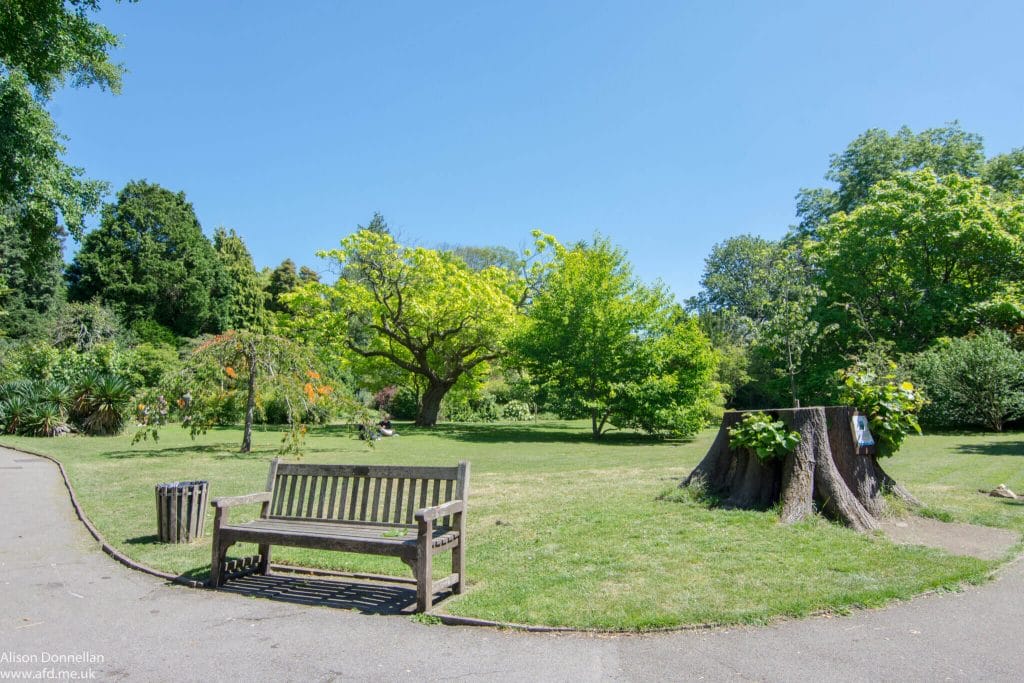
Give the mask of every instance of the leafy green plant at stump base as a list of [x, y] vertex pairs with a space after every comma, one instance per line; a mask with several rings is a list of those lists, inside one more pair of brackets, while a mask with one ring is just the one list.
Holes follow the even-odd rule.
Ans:
[[748, 448], [764, 461], [783, 458], [795, 449], [801, 438], [797, 431], [787, 431], [785, 424], [781, 421], [774, 420], [763, 412], [748, 413], [738, 424], [729, 428], [730, 447], [734, 449]]
[[905, 438], [912, 431], [921, 435], [921, 430], [917, 416], [927, 402], [910, 381], [899, 382], [894, 374], [880, 375], [862, 364], [858, 364], [838, 374], [841, 384], [839, 390], [841, 403], [855, 407], [868, 417], [870, 428], [877, 441], [878, 457], [890, 457], [898, 451]]

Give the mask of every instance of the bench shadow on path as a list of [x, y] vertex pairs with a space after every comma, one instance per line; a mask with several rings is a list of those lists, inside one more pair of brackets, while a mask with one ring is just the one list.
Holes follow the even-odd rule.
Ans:
[[[370, 615], [412, 615], [416, 608], [416, 593], [414, 585], [344, 577], [334, 577], [326, 578], [291, 572], [284, 570], [267, 575], [253, 574], [230, 577], [217, 591], [295, 604], [351, 610]], [[209, 577], [209, 566], [201, 565], [180, 573], [178, 578], [199, 581], [205, 584]], [[128, 539], [128, 544], [149, 544], [157, 541], [156, 534]], [[450, 589], [434, 595], [435, 604], [452, 595]]]
[[[286, 603], [351, 610], [370, 615], [412, 615], [416, 608], [416, 593], [414, 588], [372, 581], [351, 581], [286, 574], [259, 575], [255, 574], [228, 580], [218, 591], [253, 597], [258, 597]], [[446, 597], [448, 593], [435, 596], [435, 600]]]

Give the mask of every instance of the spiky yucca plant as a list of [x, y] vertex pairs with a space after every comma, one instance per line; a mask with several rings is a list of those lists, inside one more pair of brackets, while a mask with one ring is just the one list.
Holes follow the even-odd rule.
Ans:
[[133, 389], [127, 381], [112, 375], [103, 375], [95, 379], [90, 385], [89, 391], [76, 400], [76, 410], [79, 405], [84, 408], [85, 415], [81, 419], [81, 424], [85, 430], [94, 435], [117, 435], [123, 430], [133, 395]]
[[33, 401], [27, 396], [16, 392], [0, 402], [0, 425], [6, 434], [17, 434], [25, 430], [33, 412]]
[[65, 412], [57, 405], [47, 402], [43, 402], [36, 405], [26, 422], [24, 431], [35, 436], [54, 437], [69, 433], [71, 428], [67, 421]]

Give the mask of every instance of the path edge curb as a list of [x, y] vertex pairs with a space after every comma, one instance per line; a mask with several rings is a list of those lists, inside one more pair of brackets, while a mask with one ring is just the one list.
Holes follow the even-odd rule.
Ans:
[[207, 588], [204, 582], [164, 572], [140, 563], [125, 555], [106, 540], [84, 512], [64, 467], [58, 459], [52, 456], [24, 449], [4, 445], [5, 448], [50, 461], [57, 466], [76, 515], [93, 538], [99, 543], [102, 550], [121, 564], [130, 569], [160, 578], [172, 583], [192, 588]]

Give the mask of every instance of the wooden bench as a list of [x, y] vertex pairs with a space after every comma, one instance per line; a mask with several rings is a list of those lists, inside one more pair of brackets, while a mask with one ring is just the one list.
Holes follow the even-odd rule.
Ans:
[[[222, 586], [229, 573], [238, 568], [264, 574], [269, 572], [272, 545], [334, 550], [397, 557], [412, 568], [416, 586], [418, 611], [430, 612], [434, 593], [450, 587], [456, 595], [465, 589], [465, 518], [470, 464], [464, 461], [455, 467], [337, 465], [284, 462], [274, 459], [271, 463], [265, 492], [212, 500], [215, 511], [210, 586]], [[259, 545], [259, 556], [241, 561], [225, 562], [228, 548], [236, 542], [250, 542]], [[261, 503], [260, 517], [251, 521], [234, 524], [229, 523], [230, 508], [240, 505]], [[452, 574], [433, 582], [433, 556], [444, 551], [452, 552]]]

